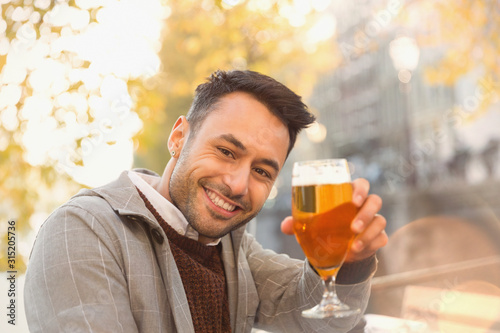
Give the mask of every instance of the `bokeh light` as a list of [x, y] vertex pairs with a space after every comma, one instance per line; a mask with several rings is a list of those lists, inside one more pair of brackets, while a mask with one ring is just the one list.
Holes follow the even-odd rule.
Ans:
[[327, 135], [327, 131], [326, 126], [318, 122], [315, 122], [309, 126], [305, 131], [306, 131], [307, 136], [311, 142], [315, 143], [319, 143], [324, 141]]
[[[170, 12], [167, 6], [158, 1], [76, 1], [74, 6], [62, 1], [56, 2], [38, 0], [31, 2], [13, 1], [2, 7], [0, 54], [7, 56], [0, 75], [0, 120], [4, 131], [0, 131], [0, 137], [16, 131], [22, 134], [15, 136], [25, 151], [24, 159], [33, 166], [54, 165], [60, 171], [68, 174], [80, 183], [90, 186], [97, 186], [114, 178], [122, 170], [132, 166], [133, 148], [132, 137], [142, 128], [142, 123], [134, 109], [135, 103], [128, 90], [128, 81], [146, 79], [157, 74], [160, 68], [158, 53], [161, 46], [161, 37], [163, 22]], [[15, 32], [13, 36], [4, 33]]]

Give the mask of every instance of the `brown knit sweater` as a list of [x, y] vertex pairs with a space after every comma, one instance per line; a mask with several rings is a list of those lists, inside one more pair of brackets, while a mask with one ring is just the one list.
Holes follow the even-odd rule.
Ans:
[[146, 206], [153, 214], [167, 235], [170, 247], [181, 277], [188, 302], [195, 331], [205, 333], [212, 332], [216, 333], [225, 332], [231, 332], [228, 298], [225, 275], [221, 254], [222, 245], [212, 246], [207, 246], [194, 240], [179, 234], [164, 220], [144, 195], [138, 190], [141, 197], [144, 201]]

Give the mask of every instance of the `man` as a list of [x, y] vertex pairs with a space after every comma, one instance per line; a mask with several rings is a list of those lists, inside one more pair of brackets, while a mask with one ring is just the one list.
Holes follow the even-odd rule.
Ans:
[[[324, 320], [301, 318], [300, 311], [317, 304], [323, 292], [319, 277], [309, 264], [262, 248], [243, 228], [260, 211], [295, 141], [298, 132], [314, 120], [299, 96], [269, 77], [250, 71], [216, 71], [206, 83], [199, 86], [192, 106], [186, 117], [180, 117], [173, 127], [167, 144], [172, 157], [160, 177], [146, 170], [125, 172], [113, 183], [91, 190], [83, 190], [51, 215], [41, 228], [32, 252], [26, 278], [26, 313], [30, 330], [49, 332], [250, 332], [252, 327], [285, 332], [347, 332], [358, 322], [361, 315], [339, 319], [331, 318]], [[359, 235], [338, 278], [338, 291], [346, 302], [364, 309], [369, 295], [370, 279], [376, 266], [375, 251], [387, 242], [384, 218], [376, 214], [381, 206], [380, 197], [368, 194], [368, 182], [360, 180], [355, 182], [354, 201], [362, 209], [351, 226]], [[284, 233], [291, 233], [291, 218], [282, 223]]]

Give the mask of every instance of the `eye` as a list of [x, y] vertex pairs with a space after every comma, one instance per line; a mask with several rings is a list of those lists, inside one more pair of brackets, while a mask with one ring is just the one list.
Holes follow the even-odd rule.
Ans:
[[260, 175], [265, 177], [271, 179], [271, 175], [266, 171], [264, 169], [258, 168], [253, 169]]
[[233, 158], [234, 158], [234, 157], [233, 153], [230, 150], [220, 147], [218, 148], [217, 148], [222, 154], [228, 157]]

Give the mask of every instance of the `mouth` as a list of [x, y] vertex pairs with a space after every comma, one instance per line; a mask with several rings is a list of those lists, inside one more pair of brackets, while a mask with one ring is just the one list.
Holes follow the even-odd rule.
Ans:
[[229, 213], [231, 213], [235, 211], [239, 208], [238, 206], [229, 202], [225, 199], [216, 193], [206, 188], [205, 187], [205, 191], [208, 197], [213, 204], [219, 208]]

